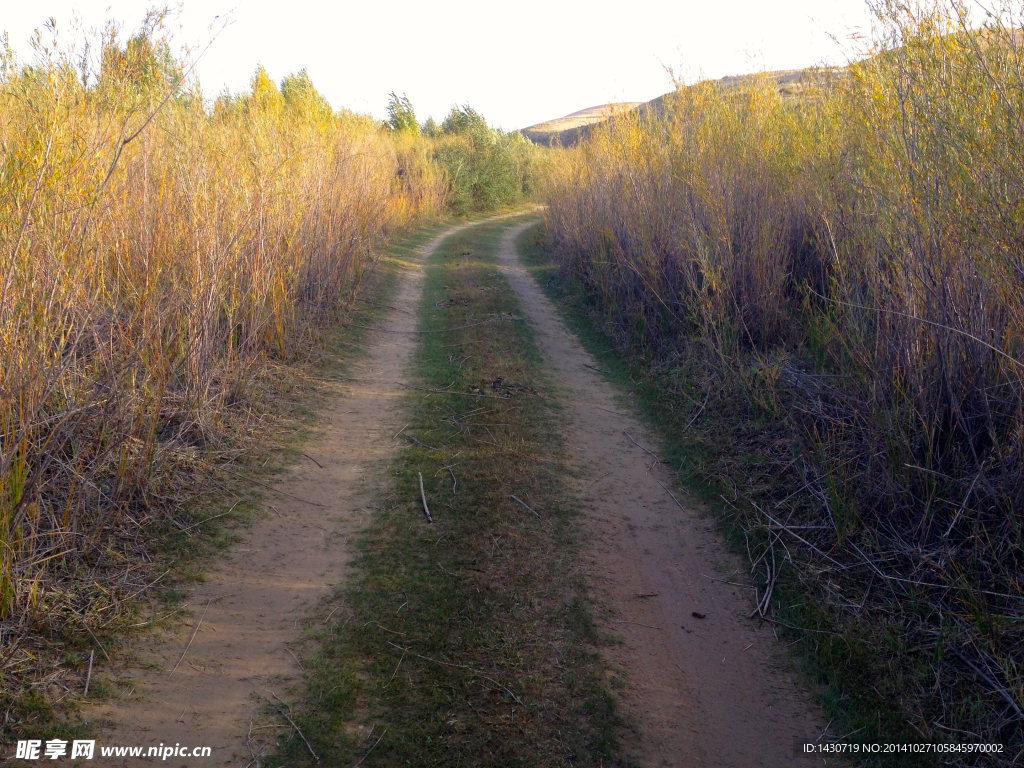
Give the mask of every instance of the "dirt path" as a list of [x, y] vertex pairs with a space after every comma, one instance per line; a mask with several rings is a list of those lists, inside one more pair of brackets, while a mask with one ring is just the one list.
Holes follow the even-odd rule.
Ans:
[[[368, 352], [353, 367], [349, 383], [330, 383], [331, 404], [321, 413], [321, 435], [304, 449], [311, 460], [304, 460], [277, 489], [287, 494], [267, 493], [270, 516], [256, 521], [227, 556], [208, 571], [204, 582], [196, 586], [186, 603], [196, 618], [164, 636], [152, 635], [135, 641], [136, 665], [110, 674], [121, 681], [120, 694], [108, 703], [85, 711], [86, 719], [107, 720], [111, 725], [97, 743], [147, 747], [162, 744], [212, 747], [212, 756], [203, 760], [171, 758], [167, 765], [248, 765], [276, 731], [277, 725], [260, 721], [261, 698], [288, 697], [287, 691], [301, 672], [289, 646], [300, 637], [300, 625], [324, 594], [345, 578], [354, 538], [368, 521], [371, 489], [361, 480], [393, 452], [401, 411], [397, 404], [404, 391], [399, 384], [417, 341], [412, 333], [418, 320], [413, 312], [400, 309], [392, 312], [368, 343]], [[458, 227], [447, 230], [418, 251], [415, 263], [400, 263], [400, 286], [393, 300], [396, 307], [418, 308], [423, 284], [423, 260]], [[204, 617], [183, 660], [169, 676], [187, 644], [198, 617]], [[153, 761], [121, 759], [108, 765], [151, 765]]]
[[624, 639], [606, 653], [613, 669], [623, 670], [627, 685], [619, 700], [644, 733], [635, 756], [643, 766], [727, 766], [731, 768], [805, 764], [792, 758], [793, 737], [816, 738], [825, 727], [808, 696], [781, 667], [781, 648], [768, 624], [760, 628], [746, 617], [754, 606], [748, 591], [714, 579], [748, 583], [746, 571], [739, 559], [724, 553], [724, 546], [708, 520], [693, 508], [680, 509], [666, 491], [671, 485], [671, 473], [629, 438], [656, 452], [656, 445], [599, 374], [585, 366], [599, 367], [596, 361], [565, 328], [555, 309], [521, 264], [513, 243], [523, 226], [506, 231], [499, 255], [511, 284], [518, 294], [553, 379], [564, 391], [568, 421], [564, 437], [582, 471], [576, 490], [585, 504], [589, 537], [587, 556], [591, 582], [611, 611], [605, 628]]

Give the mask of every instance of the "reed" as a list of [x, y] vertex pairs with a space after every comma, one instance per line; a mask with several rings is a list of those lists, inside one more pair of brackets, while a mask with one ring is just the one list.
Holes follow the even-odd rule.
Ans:
[[[974, 28], [963, 5], [949, 2], [920, 7], [884, 1], [873, 6], [877, 20], [871, 55], [840, 70], [819, 71], [798, 98], [785, 95], [765, 76], [730, 91], [708, 83], [679, 87], [662, 114], [619, 114], [582, 144], [555, 157], [544, 188], [550, 237], [563, 271], [584, 286], [614, 332], [664, 369], [686, 369], [708, 393], [710, 410], [736, 393], [749, 415], [771, 426], [758, 450], [775, 457], [785, 492], [748, 499], [747, 526], [761, 531], [763, 547], [787, 537], [804, 590], [822, 601], [833, 627], [895, 646], [877, 657], [870, 684], [893, 695], [916, 733], [941, 741], [958, 729], [1013, 745], [1008, 760], [1024, 743], [1020, 655], [1024, 647], [1021, 512], [1024, 502], [1024, 82], [1019, 16], [1007, 4]], [[767, 502], [773, 520], [813, 527], [806, 547], [758, 512]], [[898, 668], [899, 685], [879, 682]]]

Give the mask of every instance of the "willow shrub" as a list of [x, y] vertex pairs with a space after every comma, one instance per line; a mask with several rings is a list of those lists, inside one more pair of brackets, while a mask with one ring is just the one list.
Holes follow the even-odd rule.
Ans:
[[811, 74], [818, 84], [799, 99], [782, 96], [768, 77], [730, 91], [708, 83], [679, 88], [662, 115], [618, 115], [579, 147], [556, 158], [543, 191], [554, 249], [565, 271], [582, 283], [615, 328], [657, 355], [702, 360], [714, 393], [739, 390], [789, 431], [800, 452], [779, 459], [803, 506], [786, 499], [794, 521], [824, 528], [813, 549], [803, 550], [801, 570], [817, 587], [860, 580], [855, 603], [835, 591], [824, 596], [838, 620], [864, 625], [872, 618], [895, 633], [905, 668], [914, 668], [895, 693], [918, 731], [938, 737], [954, 726], [1021, 745], [1022, 693], [1022, 511], [1024, 507], [1024, 77], [1018, 21], [1005, 13], [980, 30], [969, 28], [964, 9], [952, 4], [912, 13], [894, 3], [874, 7], [879, 22], [873, 55], [842, 70]]
[[434, 157], [439, 166], [445, 171], [450, 203], [455, 211], [462, 213], [495, 209], [515, 205], [533, 194], [533, 163], [536, 149], [520, 132], [505, 132], [488, 126], [483, 116], [467, 105], [452, 109], [434, 140]]

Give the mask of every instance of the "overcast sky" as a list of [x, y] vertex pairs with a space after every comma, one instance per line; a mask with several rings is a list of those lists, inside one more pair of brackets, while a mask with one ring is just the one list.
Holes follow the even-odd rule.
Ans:
[[[845, 61], [849, 53], [833, 41], [868, 31], [869, 17], [864, 0], [744, 0], [733, 2], [623, 0], [522, 0], [512, 3], [460, 0], [372, 0], [328, 2], [321, 0], [188, 0], [173, 22], [175, 44], [203, 45], [210, 25], [231, 19], [199, 63], [198, 70], [206, 95], [245, 90], [258, 63], [276, 80], [305, 66], [318, 89], [335, 105], [383, 117], [389, 91], [407, 92], [421, 120], [430, 115], [441, 120], [453, 104], [469, 103], [484, 114], [491, 123], [512, 130], [610, 101], [647, 101], [673, 88], [665, 67], [670, 67], [688, 80]], [[5, 0], [0, 21], [21, 61], [31, 61], [30, 35], [54, 16], [61, 38], [71, 38], [71, 19], [79, 16], [86, 30], [101, 27], [106, 19], [117, 19], [127, 32], [136, 29], [151, 3], [144, 0]]]

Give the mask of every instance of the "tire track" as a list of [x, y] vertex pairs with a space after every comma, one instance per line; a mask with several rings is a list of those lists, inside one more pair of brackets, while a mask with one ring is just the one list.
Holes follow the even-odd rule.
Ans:
[[516, 251], [515, 240], [525, 225], [507, 230], [499, 253], [503, 268], [537, 334], [537, 343], [564, 400], [566, 414], [565, 443], [581, 473], [574, 490], [584, 505], [588, 537], [584, 557], [598, 601], [606, 606], [605, 629], [624, 639], [605, 651], [609, 665], [627, 681], [619, 696], [620, 707], [639, 724], [643, 738], [628, 747], [644, 766], [721, 766], [730, 768], [803, 764], [792, 755], [794, 738], [817, 738], [825, 726], [807, 691], [800, 688], [786, 668], [771, 628], [748, 620], [754, 601], [744, 589], [721, 581], [749, 582], [741, 561], [727, 552], [709, 520], [696, 509], [679, 504], [671, 496], [672, 475], [654, 454], [657, 446], [599, 373], [597, 362], [566, 329], [554, 307], [527, 272]]

